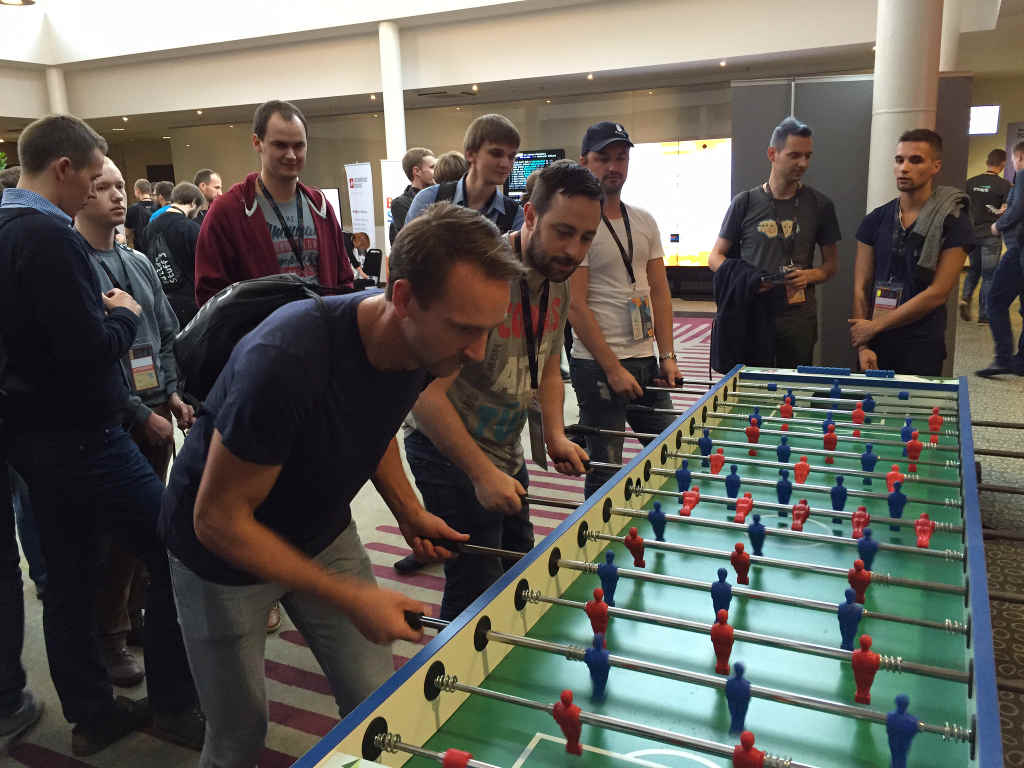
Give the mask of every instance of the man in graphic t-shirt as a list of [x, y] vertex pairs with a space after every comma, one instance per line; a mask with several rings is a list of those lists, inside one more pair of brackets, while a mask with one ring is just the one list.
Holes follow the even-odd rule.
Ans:
[[307, 147], [307, 121], [298, 108], [285, 101], [268, 101], [257, 108], [254, 117], [252, 143], [260, 159], [261, 169], [213, 201], [205, 218], [196, 249], [196, 299], [199, 306], [224, 287], [240, 280], [282, 273], [295, 273], [328, 289], [352, 288], [353, 275], [340, 224], [322, 191], [302, 184], [299, 177], [304, 167]]
[[[732, 200], [709, 258], [709, 267], [715, 272], [731, 255], [739, 258], [766, 274], [763, 290], [771, 293], [771, 305], [775, 323], [775, 366], [789, 368], [813, 363], [813, 351], [817, 338], [817, 308], [814, 285], [831, 280], [838, 268], [838, 244], [841, 236], [833, 202], [819, 191], [800, 182], [809, 165], [813, 149], [812, 131], [808, 126], [789, 116], [773, 130], [767, 154], [772, 166], [768, 182], [740, 193]], [[821, 251], [821, 266], [814, 267], [815, 248]]]

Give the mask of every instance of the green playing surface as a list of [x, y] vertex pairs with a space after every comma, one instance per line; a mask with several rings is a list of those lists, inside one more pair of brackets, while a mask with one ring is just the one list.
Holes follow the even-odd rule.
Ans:
[[[485, 680], [483, 687], [553, 704], [563, 689], [571, 689], [582, 709], [728, 744], [738, 744], [738, 737], [728, 733], [729, 716], [723, 691], [612, 667], [605, 702], [593, 702], [586, 664], [535, 650], [515, 648]], [[424, 747], [439, 750], [456, 747], [504, 768], [581, 765], [617, 768], [628, 765], [679, 767], [730, 765], [729, 761], [590, 726], [583, 726], [584, 763], [565, 753], [563, 736], [552, 718], [544, 713], [472, 696]], [[758, 748], [822, 768], [889, 765], [885, 726], [753, 697], [745, 726], [756, 734]], [[737, 640], [730, 661], [743, 661], [751, 683], [854, 705], [855, 684], [850, 663]], [[612, 617], [606, 643], [613, 654], [713, 675], [715, 658], [709, 636]], [[973, 710], [965, 684], [880, 669], [871, 690], [871, 710], [888, 712], [898, 692], [910, 695], [910, 712], [926, 723], [969, 725]], [[865, 617], [857, 631], [874, 637], [874, 651], [911, 661], [966, 671], [970, 656], [964, 635]], [[736, 628], [836, 647], [841, 643], [835, 614], [733, 596], [728, 622]], [[710, 592], [620, 578], [615, 595], [616, 606], [709, 623], [714, 620]], [[935, 620], [967, 620], [963, 597], [875, 583], [868, 588], [865, 608], [884, 613]], [[847, 579], [755, 564], [749, 573], [751, 589], [836, 602], [843, 600]], [[789, 526], [790, 519], [766, 510], [761, 521], [769, 528], [763, 555], [848, 569], [857, 557], [856, 547], [773, 538], [770, 529]], [[960, 562], [882, 550], [875, 559], [874, 570], [901, 577], [964, 585]], [[711, 582], [723, 566], [735, 586], [735, 573], [727, 560], [646, 549], [646, 571]], [[554, 605], [529, 633], [531, 637], [586, 646], [593, 637], [584, 612]], [[923, 767], [968, 765], [969, 747], [928, 733], [917, 734], [907, 765]], [[728, 551], [740, 540], [751, 550], [746, 534], [673, 522], [669, 519], [664, 540]], [[961, 524], [961, 507], [908, 503], [904, 517], [916, 518], [924, 510], [935, 520]], [[926, 484], [912, 479], [903, 484], [906, 495], [941, 501], [959, 494], [959, 489]], [[807, 483], [831, 487], [843, 468], [861, 469], [858, 459], [838, 459], [831, 473], [811, 472]], [[812, 515], [803, 530], [850, 536], [851, 522], [833, 525], [829, 516]], [[890, 531], [888, 525], [871, 525], [878, 541], [915, 546], [913, 528]], [[586, 602], [600, 580], [584, 573], [561, 597]], [[821, 448], [820, 426], [792, 425], [794, 430], [818, 431], [807, 438], [791, 432], [794, 462], [801, 447]], [[889, 516], [885, 499], [862, 499], [850, 494], [845, 511], [865, 505], [874, 518]], [[723, 505], [702, 500], [692, 515], [722, 521], [733, 519]], [[795, 484], [792, 502], [805, 497], [812, 507], [832, 508], [827, 492], [805, 492]], [[619, 534], [636, 524], [645, 540], [655, 539], [649, 523], [616, 516], [611, 521]], [[960, 534], [935, 532], [931, 548], [961, 550]], [[778, 468], [739, 466], [741, 477], [778, 480]], [[957, 468], [921, 466], [921, 475], [960, 481]], [[726, 496], [723, 480], [694, 480], [704, 494]], [[756, 500], [776, 501], [774, 487], [742, 485]], [[778, 436], [764, 436], [758, 458], [774, 461]], [[846, 477], [849, 490], [885, 491], [884, 479], [865, 487], [859, 477]], [[632, 568], [632, 558], [620, 542], [609, 546], [621, 568]], [[654, 475], [647, 486], [676, 491], [674, 478]], [[742, 433], [711, 429], [712, 439], [746, 441]], [[658, 496], [670, 518], [677, 516], [680, 503]], [[922, 458], [942, 461], [959, 455], [926, 450]], [[875, 447], [882, 456], [900, 456], [900, 447]], [[745, 448], [725, 448], [725, 457], [748, 457]], [[901, 419], [889, 421], [891, 439], [898, 439]], [[863, 446], [840, 440], [839, 449], [860, 452]], [[811, 465], [824, 465], [824, 457], [808, 455]], [[875, 471], [885, 472], [893, 462], [880, 461]], [[427, 766], [428, 762], [414, 758], [409, 766]], [[690, 461], [690, 470], [699, 469], [699, 458]], [[729, 420], [724, 425], [741, 426], [744, 422]], [[647, 509], [655, 498], [644, 495]], [[729, 472], [728, 459], [719, 479]]]

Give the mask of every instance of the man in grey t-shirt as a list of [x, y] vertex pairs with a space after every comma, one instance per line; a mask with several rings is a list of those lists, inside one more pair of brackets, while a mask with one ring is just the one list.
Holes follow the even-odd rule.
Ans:
[[[319, 273], [319, 251], [313, 216], [307, 199], [302, 195], [296, 194], [291, 200], [284, 202], [271, 201], [263, 194], [257, 194], [256, 198], [267, 224], [274, 250], [280, 266], [280, 273], [296, 274], [308, 280], [316, 281]], [[296, 248], [301, 220], [301, 262]], [[300, 221], [297, 206], [301, 200], [302, 214]]]
[[[732, 201], [709, 259], [709, 266], [714, 272], [730, 257], [740, 258], [773, 278], [762, 290], [773, 292], [772, 304], [776, 328], [774, 357], [777, 367], [791, 368], [813, 362], [813, 349], [817, 339], [817, 309], [814, 286], [831, 278], [838, 269], [838, 243], [841, 237], [833, 202], [822, 193], [801, 183], [813, 151], [812, 130], [790, 116], [774, 129], [768, 151], [772, 171], [767, 182], [737, 195]], [[821, 267], [814, 267], [815, 246], [821, 249]]]

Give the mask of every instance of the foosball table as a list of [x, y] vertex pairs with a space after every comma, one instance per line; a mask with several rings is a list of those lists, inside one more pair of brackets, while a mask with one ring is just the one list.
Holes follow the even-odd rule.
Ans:
[[[1003, 762], [983, 546], [966, 381], [856, 374], [839, 369], [780, 370], [736, 367], [684, 412], [630, 462], [541, 542], [454, 621], [420, 619], [437, 636], [295, 764], [303, 768], [338, 768], [357, 764], [531, 767], [572, 766], [835, 768], [881, 766], [1002, 768]], [[461, 556], [480, 556], [469, 545]]]

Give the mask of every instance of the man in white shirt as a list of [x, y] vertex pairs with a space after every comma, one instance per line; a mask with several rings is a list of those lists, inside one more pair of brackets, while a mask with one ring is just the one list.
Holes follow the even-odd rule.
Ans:
[[[571, 374], [580, 409], [580, 424], [610, 430], [623, 430], [627, 419], [636, 432], [660, 433], [672, 423], [671, 415], [627, 410], [628, 403], [670, 410], [672, 405], [667, 392], [649, 392], [647, 386], [675, 386], [679, 377], [673, 343], [672, 306], [659, 230], [649, 212], [621, 202], [621, 190], [627, 176], [631, 141], [622, 125], [606, 121], [590, 126], [583, 139], [580, 162], [596, 175], [605, 193], [602, 223], [585, 259], [570, 279], [570, 320], [573, 330]], [[623, 438], [588, 436], [586, 450], [593, 461], [621, 463]], [[585, 494], [590, 497], [613, 473], [593, 471], [586, 476]]]

